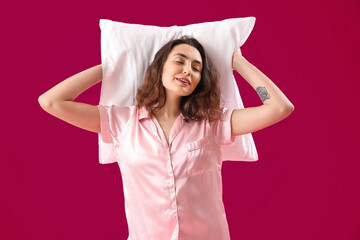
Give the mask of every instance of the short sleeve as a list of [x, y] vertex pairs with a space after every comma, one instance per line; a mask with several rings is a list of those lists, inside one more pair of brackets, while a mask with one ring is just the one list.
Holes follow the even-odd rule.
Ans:
[[215, 141], [219, 146], [226, 145], [231, 145], [235, 144], [236, 136], [231, 136], [231, 118], [234, 108], [229, 109], [224, 107], [221, 119], [215, 121], [211, 123], [210, 122], [211, 130], [212, 134]]
[[132, 106], [127, 106], [105, 105], [97, 105], [99, 110], [100, 118], [100, 128], [101, 132], [99, 133], [101, 138], [104, 143], [109, 143], [114, 144], [118, 143], [119, 140], [125, 130], [131, 119], [133, 113], [134, 107]]

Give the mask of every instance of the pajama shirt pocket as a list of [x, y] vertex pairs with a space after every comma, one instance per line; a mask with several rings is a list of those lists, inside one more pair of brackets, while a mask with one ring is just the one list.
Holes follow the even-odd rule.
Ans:
[[209, 138], [208, 136], [207, 136], [200, 139], [185, 144], [186, 161], [187, 169], [187, 177], [189, 177], [200, 174], [212, 168], [213, 164], [212, 162], [210, 145]]

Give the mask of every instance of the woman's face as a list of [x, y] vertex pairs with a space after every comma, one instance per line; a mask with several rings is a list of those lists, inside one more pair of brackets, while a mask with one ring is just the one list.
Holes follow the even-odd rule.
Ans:
[[[194, 47], [187, 44], [179, 44], [174, 47], [168, 56], [163, 66], [162, 79], [163, 86], [165, 87], [167, 96], [169, 94], [173, 94], [181, 96], [186, 96], [191, 94], [194, 90], [200, 81], [201, 77], [202, 65], [202, 59], [199, 51]], [[183, 79], [186, 83], [183, 82], [179, 79]]]

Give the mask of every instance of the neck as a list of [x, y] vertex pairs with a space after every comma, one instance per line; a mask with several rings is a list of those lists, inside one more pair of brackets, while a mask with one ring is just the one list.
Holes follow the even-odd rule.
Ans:
[[176, 96], [169, 94], [167, 94], [167, 96], [165, 104], [159, 111], [157, 114], [157, 116], [164, 118], [176, 118], [179, 116], [180, 112], [180, 106], [181, 96]]

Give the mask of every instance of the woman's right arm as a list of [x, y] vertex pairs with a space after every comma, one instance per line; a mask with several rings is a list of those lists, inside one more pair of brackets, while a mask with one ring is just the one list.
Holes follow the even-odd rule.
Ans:
[[74, 99], [78, 97], [81, 93], [102, 80], [102, 67], [101, 64], [85, 70], [66, 79], [55, 86], [40, 96], [38, 100], [43, 109], [50, 114], [62, 120], [80, 128], [93, 132], [100, 133], [100, 114], [97, 106], [78, 102], [74, 102]]

